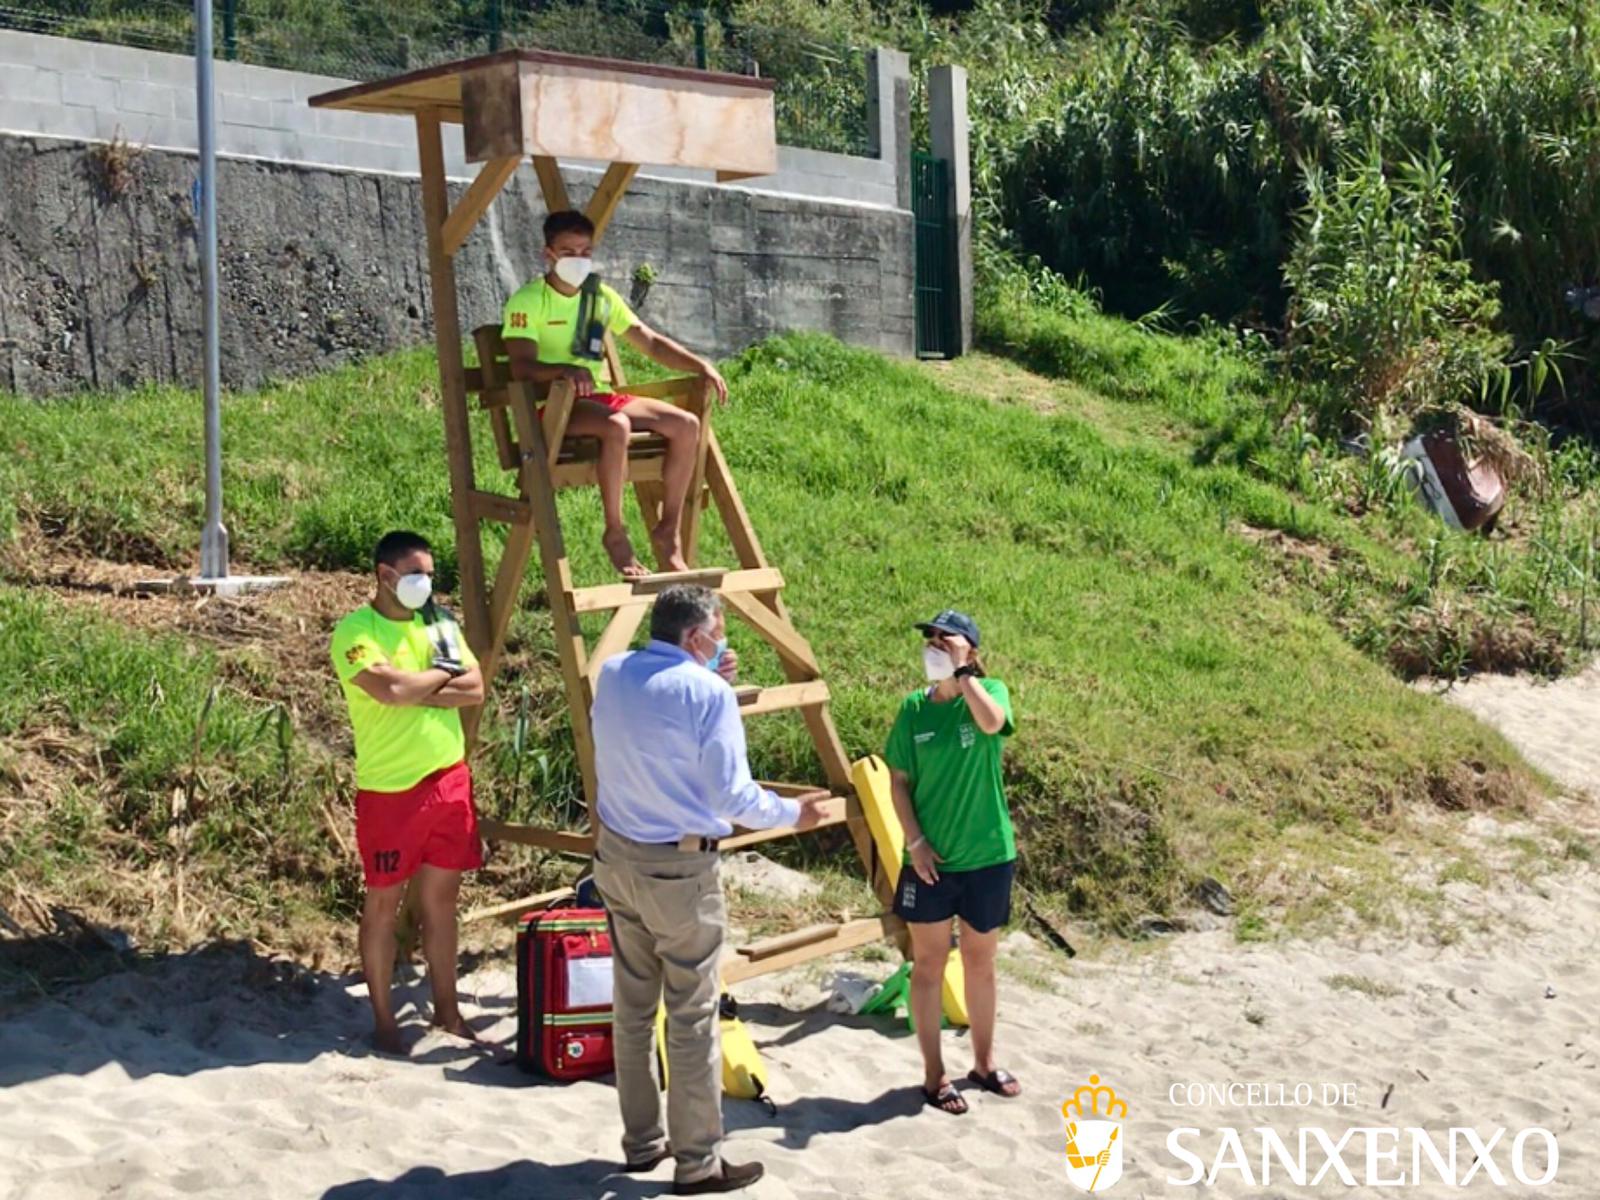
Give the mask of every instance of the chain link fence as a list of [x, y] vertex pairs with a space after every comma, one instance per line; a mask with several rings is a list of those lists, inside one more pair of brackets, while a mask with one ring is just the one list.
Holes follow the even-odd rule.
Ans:
[[[222, 59], [364, 81], [474, 55], [521, 47], [764, 76], [775, 79], [778, 138], [783, 144], [855, 155], [867, 155], [867, 50], [847, 44], [821, 42], [802, 32], [777, 27], [739, 25], [700, 8], [647, 0], [253, 0], [214, 0], [217, 56]], [[180, 0], [0, 0], [0, 27], [181, 54], [193, 53], [193, 8]]]

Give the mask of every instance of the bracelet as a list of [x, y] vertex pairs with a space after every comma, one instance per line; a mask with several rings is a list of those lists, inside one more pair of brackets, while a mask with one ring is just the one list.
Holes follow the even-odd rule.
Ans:
[[913, 851], [918, 847], [926, 843], [927, 840], [924, 834], [920, 836], [907, 846], [907, 852]]

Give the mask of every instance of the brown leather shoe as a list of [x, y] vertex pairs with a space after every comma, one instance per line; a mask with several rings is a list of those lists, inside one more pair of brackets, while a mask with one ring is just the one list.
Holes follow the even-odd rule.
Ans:
[[674, 1193], [678, 1195], [691, 1195], [725, 1193], [746, 1187], [758, 1181], [764, 1174], [764, 1167], [759, 1162], [737, 1165], [722, 1161], [720, 1173], [697, 1181], [674, 1184]]

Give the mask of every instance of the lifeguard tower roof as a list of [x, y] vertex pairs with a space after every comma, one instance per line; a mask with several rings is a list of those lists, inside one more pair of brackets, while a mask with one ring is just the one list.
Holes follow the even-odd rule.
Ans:
[[446, 64], [313, 96], [312, 107], [405, 115], [433, 110], [439, 120], [463, 125], [466, 160], [479, 163], [510, 156], [578, 159], [714, 170], [721, 181], [774, 173], [777, 166], [773, 80], [742, 75], [581, 56], [531, 49], [514, 49]]

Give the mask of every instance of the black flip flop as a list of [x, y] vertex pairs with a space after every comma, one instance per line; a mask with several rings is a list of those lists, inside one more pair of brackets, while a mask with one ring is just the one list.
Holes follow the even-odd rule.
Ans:
[[[968, 1104], [953, 1085], [947, 1082], [936, 1092], [926, 1088], [921, 1089], [926, 1103], [940, 1111], [953, 1115], [962, 1115], [968, 1111]], [[948, 1107], [952, 1100], [959, 1107]]]
[[[967, 1075], [968, 1080], [980, 1087], [985, 1091], [1007, 1098], [1014, 1098], [1021, 1093], [1020, 1085], [1013, 1075], [1002, 1069], [997, 1069], [986, 1076], [980, 1075], [975, 1068]], [[1005, 1090], [1007, 1084], [1017, 1084], [1016, 1091], [1009, 1092]]]

